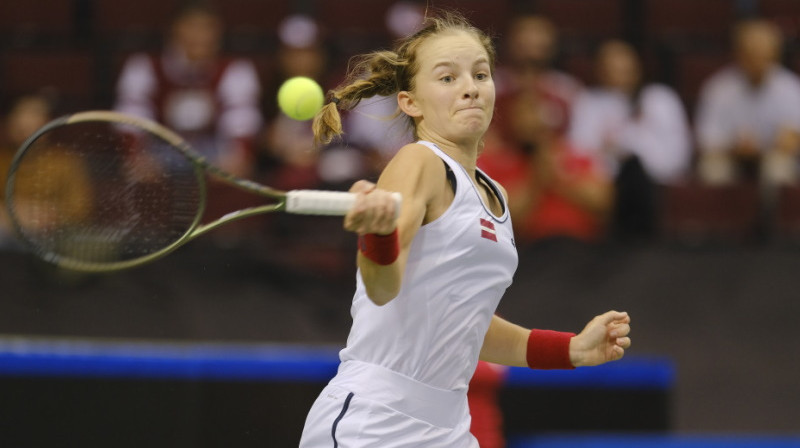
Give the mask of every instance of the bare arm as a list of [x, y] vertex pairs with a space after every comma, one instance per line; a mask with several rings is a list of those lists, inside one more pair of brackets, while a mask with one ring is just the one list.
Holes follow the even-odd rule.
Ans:
[[[591, 320], [586, 326], [581, 333], [572, 338], [569, 345], [569, 352], [570, 360], [573, 366], [586, 366], [597, 365], [620, 359], [624, 356], [625, 350], [630, 347], [631, 341], [629, 336], [630, 328], [630, 318], [626, 312], [609, 311]], [[495, 315], [492, 319], [483, 344], [480, 355], [481, 360], [504, 365], [524, 367], [528, 366], [527, 358], [529, 330], [505, 320]]]
[[[383, 305], [389, 302], [399, 293], [410, 247], [414, 237], [428, 215], [430, 204], [434, 202], [439, 193], [437, 186], [444, 178], [442, 161], [428, 149], [415, 144], [403, 147], [387, 166], [381, 175], [376, 186], [366, 181], [358, 181], [350, 190], [359, 194], [359, 198], [351, 212], [345, 217], [344, 228], [362, 235], [372, 233], [387, 235], [398, 229], [400, 251], [398, 257], [393, 263], [386, 265], [377, 264], [359, 252], [357, 261], [369, 297], [376, 304]], [[394, 220], [394, 205], [389, 192], [400, 192], [403, 199], [401, 211], [398, 219]]]

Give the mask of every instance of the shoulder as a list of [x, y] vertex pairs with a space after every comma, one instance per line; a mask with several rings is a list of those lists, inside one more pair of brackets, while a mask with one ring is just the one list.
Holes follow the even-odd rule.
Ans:
[[574, 107], [576, 115], [589, 114], [589, 115], [598, 114], [602, 116], [606, 114], [609, 108], [614, 108], [625, 102], [619, 94], [604, 89], [596, 88], [591, 88], [583, 91], [579, 94], [575, 103]]
[[225, 69], [229, 71], [244, 72], [252, 73], [256, 72], [256, 68], [254, 63], [250, 59], [242, 58], [228, 58], [223, 60], [222, 64], [224, 65]]
[[146, 53], [134, 53], [126, 58], [123, 65], [123, 71], [136, 70], [153, 70], [158, 60], [157, 56]]
[[649, 100], [658, 102], [683, 103], [679, 95], [673, 88], [667, 85], [659, 83], [653, 83], [648, 85], [644, 88], [642, 93], [646, 100]]
[[407, 169], [412, 168], [416, 170], [430, 170], [436, 166], [444, 166], [440, 157], [429, 148], [422, 144], [418, 143], [410, 143], [402, 147], [391, 160], [387, 168], [398, 169]]
[[728, 65], [711, 74], [701, 85], [700, 89], [707, 94], [725, 95], [733, 89], [740, 89], [745, 81], [743, 76], [737, 68], [731, 65]]
[[242, 92], [246, 92], [252, 89], [260, 88], [260, 83], [256, 69], [252, 62], [246, 59], [229, 59], [222, 63], [220, 84], [223, 89], [233, 92], [237, 91]]
[[403, 146], [391, 160], [381, 174], [378, 184], [383, 188], [393, 191], [412, 193], [416, 196], [429, 197], [436, 192], [441, 183], [446, 179], [445, 166], [441, 158], [429, 148], [419, 143], [413, 143]]
[[800, 76], [787, 68], [783, 66], [778, 66], [775, 70], [775, 74], [774, 79], [779, 83], [795, 90], [800, 90]]

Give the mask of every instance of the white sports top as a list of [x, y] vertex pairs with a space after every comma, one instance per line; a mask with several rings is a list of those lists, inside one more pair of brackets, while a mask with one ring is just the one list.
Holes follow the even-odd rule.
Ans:
[[448, 209], [438, 218], [420, 228], [412, 243], [401, 289], [397, 297], [382, 307], [376, 305], [367, 297], [360, 270], [357, 275], [357, 287], [351, 309], [353, 323], [346, 346], [340, 353], [341, 362], [356, 361], [380, 366], [435, 388], [465, 392], [475, 369], [486, 332], [500, 299], [511, 282], [518, 261], [507, 204], [494, 181], [478, 169], [478, 174], [492, 186], [504, 209], [502, 216], [495, 216], [484, 204], [476, 187], [463, 167], [430, 142], [419, 141], [434, 152], [450, 167], [456, 178], [455, 198]]

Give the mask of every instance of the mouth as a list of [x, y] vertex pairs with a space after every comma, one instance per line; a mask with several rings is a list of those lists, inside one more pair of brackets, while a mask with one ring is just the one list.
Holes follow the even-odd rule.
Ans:
[[482, 107], [478, 106], [469, 106], [462, 108], [458, 109], [459, 112], [468, 111], [482, 111], [483, 109]]

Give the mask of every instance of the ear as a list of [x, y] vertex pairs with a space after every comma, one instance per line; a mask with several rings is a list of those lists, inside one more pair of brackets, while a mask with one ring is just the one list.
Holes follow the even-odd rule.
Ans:
[[418, 106], [414, 96], [411, 92], [405, 91], [400, 91], [397, 95], [397, 99], [398, 105], [401, 111], [412, 118], [416, 118], [421, 116], [421, 111]]

